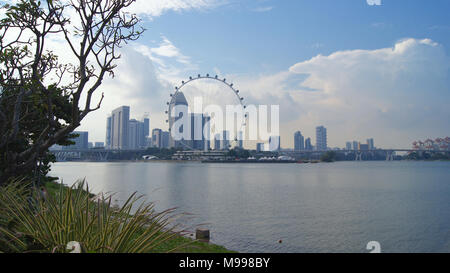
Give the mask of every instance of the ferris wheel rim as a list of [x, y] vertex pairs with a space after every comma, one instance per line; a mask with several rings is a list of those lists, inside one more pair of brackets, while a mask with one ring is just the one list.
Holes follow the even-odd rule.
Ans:
[[[176, 96], [181, 91], [183, 87], [194, 81], [205, 79], [215, 80], [224, 84], [233, 91], [235, 95], [238, 99], [239, 103], [245, 110], [247, 106], [244, 103], [244, 98], [239, 95], [240, 91], [238, 89], [234, 88], [234, 84], [232, 83], [228, 83], [226, 82], [226, 78], [222, 79], [219, 78], [217, 74], [215, 77], [210, 76], [207, 73], [205, 77], [200, 74], [197, 75], [199, 76], [195, 77], [190, 76], [188, 80], [186, 81], [182, 81], [182, 84], [179, 86], [175, 86], [175, 93], [171, 94], [170, 93], [171, 98], [169, 102], [167, 102], [168, 107], [168, 111], [166, 112], [167, 113], [170, 120], [171, 108], [171, 107]], [[243, 125], [246, 126], [245, 122]]]
[[[238, 99], [239, 103], [244, 110], [248, 107], [244, 104], [244, 98], [239, 95], [240, 91], [238, 91], [240, 90], [235, 88], [233, 83], [227, 83], [226, 78], [220, 79], [217, 74], [213, 77], [208, 74], [204, 75], [199, 74], [195, 77], [190, 76], [188, 80], [182, 82], [180, 86], [175, 86], [175, 93], [171, 94], [170, 93], [171, 98], [169, 102], [167, 102], [168, 107], [168, 111], [165, 113], [168, 114], [168, 120], [166, 120], [166, 124], [167, 122], [168, 124], [171, 117], [171, 108], [173, 104], [174, 100], [179, 92], [182, 92], [183, 87], [194, 81], [205, 79], [214, 80], [226, 85], [229, 89], [230, 88]], [[241, 129], [247, 125], [246, 121], [247, 115], [246, 113], [244, 117], [244, 120], [240, 126]], [[230, 141], [235, 142], [239, 141], [236, 136], [233, 140]], [[170, 132], [171, 128], [169, 128]]]

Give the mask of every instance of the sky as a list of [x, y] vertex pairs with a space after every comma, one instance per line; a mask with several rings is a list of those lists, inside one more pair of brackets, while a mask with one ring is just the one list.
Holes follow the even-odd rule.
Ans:
[[[321, 125], [328, 129], [328, 143], [330, 147], [345, 147], [345, 141], [364, 141], [368, 138], [375, 138], [375, 146], [386, 148], [410, 148], [414, 140], [450, 136], [450, 16], [450, 1], [446, 0], [178, 0], [138, 0], [129, 10], [139, 16], [146, 31], [140, 39], [121, 49], [122, 57], [118, 62], [115, 78], [106, 80], [98, 93], [105, 92], [105, 98], [102, 108], [85, 119], [78, 130], [89, 130], [89, 141], [105, 141], [106, 116], [114, 109], [122, 105], [130, 105], [132, 117], [139, 119], [145, 114], [149, 115], [151, 128], [168, 129], [164, 112], [170, 94], [181, 81], [198, 74], [217, 74], [233, 82], [241, 92], [247, 104], [276, 104], [280, 106], [281, 147], [293, 148], [293, 133], [298, 130], [315, 141], [315, 127]], [[65, 55], [63, 41], [54, 41], [53, 46]]]

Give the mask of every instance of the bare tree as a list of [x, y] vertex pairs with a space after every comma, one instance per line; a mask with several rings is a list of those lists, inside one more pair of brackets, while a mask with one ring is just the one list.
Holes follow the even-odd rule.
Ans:
[[[138, 39], [144, 30], [138, 26], [140, 20], [134, 15], [124, 11], [136, 0], [49, 0], [43, 3], [32, 0], [24, 0], [13, 6], [4, 6], [7, 10], [6, 17], [0, 21], [0, 178], [1, 184], [16, 176], [33, 172], [39, 161], [48, 156], [48, 149], [55, 144], [63, 144], [69, 142], [68, 137], [88, 114], [99, 109], [103, 100], [103, 94], [93, 103], [93, 96], [107, 75], [114, 76], [115, 61], [120, 58], [118, 50], [124, 43]], [[60, 60], [47, 46], [50, 40], [58, 39], [64, 41], [64, 47], [72, 57], [68, 60]]]

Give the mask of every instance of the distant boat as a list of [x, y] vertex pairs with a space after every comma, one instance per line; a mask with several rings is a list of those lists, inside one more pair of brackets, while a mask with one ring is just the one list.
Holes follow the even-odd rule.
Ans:
[[158, 160], [159, 158], [155, 156], [151, 155], [146, 155], [142, 156], [142, 159], [145, 160]]

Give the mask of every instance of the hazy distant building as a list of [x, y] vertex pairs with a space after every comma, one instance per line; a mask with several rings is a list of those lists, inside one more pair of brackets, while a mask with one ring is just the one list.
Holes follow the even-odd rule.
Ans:
[[367, 142], [368, 148], [369, 150], [373, 150], [375, 149], [374, 144], [374, 139], [372, 138], [368, 139], [367, 138]]
[[139, 147], [138, 143], [139, 133], [139, 123], [137, 120], [133, 119], [129, 120], [129, 130], [128, 137], [129, 141], [128, 148], [131, 149], [138, 149]]
[[267, 151], [280, 151], [281, 149], [281, 140], [280, 136], [271, 136], [269, 139], [268, 147]]
[[210, 149], [210, 130], [209, 126], [210, 122], [210, 117], [203, 114], [190, 114], [191, 135], [190, 136], [192, 140], [188, 141], [190, 147], [195, 150], [204, 150], [206, 151]]
[[214, 150], [220, 150], [221, 148], [221, 135], [219, 134], [215, 134], [214, 139]]
[[163, 130], [156, 128], [152, 130], [152, 147], [157, 148], [162, 148], [162, 131]]
[[84, 131], [74, 131], [73, 134], [77, 134], [78, 136], [75, 138], [71, 139], [71, 141], [76, 142], [72, 145], [66, 146], [63, 146], [62, 150], [85, 150], [89, 149], [88, 134], [88, 132]]
[[357, 151], [358, 149], [359, 151], [359, 142], [355, 141], [353, 141], [353, 150]]
[[238, 148], [243, 149], [243, 133], [244, 132], [240, 131], [238, 133]]
[[256, 146], [256, 150], [257, 152], [261, 152], [264, 151], [264, 143], [257, 143]]
[[177, 106], [185, 106], [187, 112], [187, 108], [188, 104], [186, 99], [183, 93], [181, 92], [176, 92], [173, 96], [169, 105], [169, 115], [170, 113], [169, 122], [169, 129], [170, 135], [169, 146], [171, 147], [182, 148], [186, 148], [187, 144], [186, 145], [186, 140], [183, 139], [179, 140], [174, 140], [173, 136], [174, 136], [175, 133], [178, 134], [183, 134], [184, 130], [183, 126], [179, 127], [179, 132], [173, 132], [172, 130], [175, 128], [172, 128], [175, 122], [183, 117], [183, 113], [181, 112], [177, 114], [179, 115], [174, 115], [177, 113], [172, 113], [173, 109], [176, 109]]
[[[143, 118], [143, 131], [144, 137], [148, 137], [150, 134], [150, 119], [148, 118]], [[145, 138], [143, 142], [144, 144], [145, 142]], [[144, 146], [146, 146], [145, 144]]]
[[221, 143], [220, 148], [221, 146], [221, 150], [228, 150], [230, 146], [230, 136], [228, 131], [223, 131], [222, 134]]
[[170, 136], [169, 132], [163, 131], [162, 134], [161, 146], [163, 146], [160, 148], [167, 148], [165, 149], [169, 148], [169, 142]]
[[305, 141], [305, 150], [310, 151], [314, 150], [313, 149], [312, 142], [311, 143], [311, 138], [307, 138]]
[[88, 148], [90, 149], [94, 148], [94, 144], [92, 142], [88, 142]]
[[346, 142], [346, 150], [352, 150], [352, 143], [350, 142]]
[[359, 143], [359, 145], [358, 150], [361, 151], [368, 151], [369, 149], [369, 145], [367, 144], [363, 144]]
[[111, 120], [111, 149], [129, 149], [129, 128], [130, 106], [122, 106], [112, 111]]
[[104, 142], [95, 142], [95, 143], [94, 147], [97, 148], [104, 148], [105, 146]]
[[302, 132], [298, 131], [294, 134], [294, 150], [297, 151], [301, 151], [305, 149], [304, 140], [304, 136], [300, 133]]
[[326, 151], [327, 149], [327, 131], [325, 127], [324, 126], [320, 126], [316, 128], [316, 149], [319, 151]]
[[106, 135], [105, 144], [107, 149], [111, 148], [111, 130], [112, 126], [111, 121], [112, 120], [111, 116], [109, 116], [107, 117], [106, 128]]

